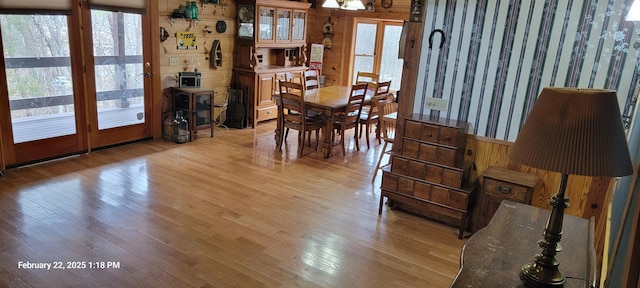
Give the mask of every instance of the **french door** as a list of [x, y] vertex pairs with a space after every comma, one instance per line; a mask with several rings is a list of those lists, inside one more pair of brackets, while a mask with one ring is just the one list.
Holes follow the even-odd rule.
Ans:
[[2, 36], [2, 64], [4, 69], [0, 69], [0, 144], [4, 165], [11, 166], [72, 154], [85, 152], [95, 148], [152, 137], [150, 98], [150, 63], [146, 58], [149, 50], [150, 33], [144, 33], [148, 19], [143, 10], [128, 9], [125, 13], [116, 7], [92, 5], [90, 0], [87, 5], [71, 6], [66, 10], [39, 12], [0, 13], [0, 29]]
[[403, 61], [398, 58], [398, 53], [400, 38], [402, 31], [402, 22], [382, 19], [356, 19], [356, 34], [353, 45], [353, 67], [351, 71], [352, 77], [352, 82], [355, 83], [357, 72], [369, 72], [379, 74], [379, 81], [391, 81], [391, 89], [395, 90], [399, 90], [403, 69]]
[[148, 28], [142, 14], [119, 12], [105, 10], [91, 9], [84, 12], [90, 17], [84, 17], [86, 26], [92, 28], [92, 33], [85, 46], [92, 51], [86, 51], [86, 55], [94, 55], [87, 59], [87, 87], [90, 143], [90, 147], [100, 147], [152, 137], [152, 128], [150, 124], [151, 106], [150, 89], [144, 89], [151, 86], [151, 60], [144, 57], [150, 53], [144, 53], [148, 48], [150, 40], [150, 33], [143, 33]]

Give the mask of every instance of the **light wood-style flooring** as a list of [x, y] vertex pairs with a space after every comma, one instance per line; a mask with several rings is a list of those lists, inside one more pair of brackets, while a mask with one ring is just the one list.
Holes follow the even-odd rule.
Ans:
[[[206, 130], [200, 131], [200, 138], [191, 143], [177, 144], [161, 140], [133, 144], [6, 171], [5, 177], [0, 177], [0, 287], [391, 287], [448, 287], [458, 270], [461, 249], [465, 241], [457, 239], [457, 229], [403, 212], [384, 208], [382, 216], [378, 215], [380, 175], [372, 186], [370, 179], [381, 145], [355, 152], [353, 139], [347, 141], [347, 156], [343, 157], [336, 146], [334, 158], [324, 159], [320, 152], [305, 149], [305, 158], [296, 158], [296, 132], [292, 131], [282, 153], [274, 150], [274, 122], [267, 122], [254, 129], [232, 129], [225, 133], [217, 129], [215, 137], [209, 138]], [[61, 268], [48, 270], [25, 267], [26, 263], [61, 263]]]

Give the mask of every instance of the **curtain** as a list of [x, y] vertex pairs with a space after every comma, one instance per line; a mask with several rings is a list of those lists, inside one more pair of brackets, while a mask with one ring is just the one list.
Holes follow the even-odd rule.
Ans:
[[71, 14], [72, 4], [72, 0], [0, 0], [0, 13], [7, 14]]

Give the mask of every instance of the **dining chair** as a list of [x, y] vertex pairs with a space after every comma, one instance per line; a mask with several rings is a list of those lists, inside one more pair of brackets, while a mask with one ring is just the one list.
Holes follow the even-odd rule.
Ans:
[[311, 69], [304, 72], [305, 88], [309, 90], [310, 89], [315, 89], [319, 88], [319, 80], [318, 71], [316, 70]]
[[[322, 115], [314, 117], [308, 117], [306, 111], [305, 103], [303, 95], [304, 91], [303, 85], [301, 83], [297, 83], [284, 81], [279, 81], [280, 93], [280, 105], [278, 106], [279, 112], [281, 116], [282, 126], [285, 129], [293, 129], [299, 131], [298, 138], [298, 148], [297, 153], [298, 157], [302, 157], [305, 141], [307, 131], [316, 131], [316, 150], [318, 149], [319, 139], [319, 131], [325, 126], [326, 118]], [[286, 136], [278, 142], [278, 149], [281, 150], [282, 142], [286, 141]], [[287, 111], [292, 111], [289, 113], [284, 113], [285, 109]], [[309, 144], [311, 139], [309, 134]]]
[[[378, 124], [378, 108], [373, 98], [380, 97], [387, 98], [390, 94], [392, 98], [394, 95], [389, 93], [391, 81], [375, 83], [375, 93], [372, 99], [371, 105], [367, 105], [363, 106], [363, 107], [359, 121], [360, 125], [360, 129], [358, 137], [361, 138], [364, 130], [367, 147], [367, 149], [370, 149], [369, 135], [374, 124]], [[376, 134], [376, 138], [379, 144], [381, 143], [379, 130]]]
[[381, 82], [378, 82], [376, 86], [376, 90], [375, 95], [382, 95], [390, 93], [391, 80], [387, 81]]
[[356, 84], [364, 83], [377, 84], [379, 81], [379, 75], [374, 73], [368, 72], [364, 72], [358, 71], [356, 75]]
[[290, 82], [299, 83], [301, 84], [306, 82], [304, 81], [305, 77], [304, 72], [300, 72], [286, 72], [285, 75], [286, 81]]
[[[368, 86], [368, 82], [363, 84], [354, 84], [351, 89], [347, 104], [344, 111], [335, 116], [334, 129], [339, 132], [341, 137], [340, 140], [341, 150], [344, 156], [346, 153], [344, 141], [345, 135], [345, 131], [351, 129], [355, 129], [354, 135], [356, 148], [358, 152], [360, 150], [358, 137], [359, 125], [359, 120], [363, 105]], [[335, 133], [332, 133], [332, 141], [334, 138]]]
[[[303, 81], [304, 77], [303, 72], [286, 72], [284, 73], [280, 73], [276, 74], [276, 80], [279, 81], [283, 81], [297, 83], [301, 84]], [[289, 130], [290, 129], [286, 127], [284, 137], [285, 141], [288, 136]], [[296, 113], [298, 112], [287, 110], [287, 113]], [[311, 135], [309, 132], [309, 145], [310, 147], [310, 143]], [[303, 95], [304, 93], [304, 89], [302, 93]]]
[[372, 179], [372, 183], [374, 182], [379, 170], [381, 169], [383, 157], [386, 154], [390, 155], [391, 149], [387, 150], [387, 146], [390, 145], [392, 146], [394, 141], [396, 128], [396, 119], [389, 117], [384, 117], [385, 115], [389, 115], [398, 111], [398, 104], [394, 100], [393, 94], [390, 94], [390, 97], [386, 97], [377, 101], [379, 112], [380, 117], [379, 124], [380, 122], [381, 137], [384, 143], [375, 169], [373, 173]]

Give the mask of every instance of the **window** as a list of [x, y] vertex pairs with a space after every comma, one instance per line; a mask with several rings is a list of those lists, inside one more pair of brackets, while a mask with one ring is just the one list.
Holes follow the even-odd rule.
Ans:
[[76, 127], [73, 119], [75, 114], [74, 105], [70, 55], [69, 34], [66, 15], [0, 15], [0, 21], [2, 28], [2, 36], [11, 114], [14, 142], [19, 143], [52, 137], [76, 134]]
[[362, 19], [356, 19], [356, 34], [353, 53], [354, 57], [352, 73], [352, 82], [355, 83], [357, 71], [372, 72], [380, 75], [379, 81], [391, 81], [391, 89], [396, 90], [400, 89], [403, 67], [403, 60], [398, 58], [398, 53], [400, 37], [402, 32], [402, 21]]

